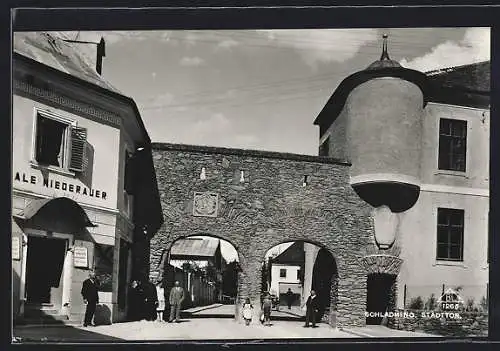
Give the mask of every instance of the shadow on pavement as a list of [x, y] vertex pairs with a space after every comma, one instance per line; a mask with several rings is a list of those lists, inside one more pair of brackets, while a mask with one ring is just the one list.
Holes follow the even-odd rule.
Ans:
[[85, 329], [77, 328], [70, 326], [52, 327], [34, 327], [14, 328], [13, 335], [13, 343], [35, 343], [68, 342], [88, 343], [91, 342], [114, 342], [123, 341], [123, 339], [101, 334], [92, 330], [91, 328]]

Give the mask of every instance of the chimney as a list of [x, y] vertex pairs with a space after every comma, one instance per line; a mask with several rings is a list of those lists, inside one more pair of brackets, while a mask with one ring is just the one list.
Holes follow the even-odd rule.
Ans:
[[96, 69], [97, 72], [100, 76], [102, 73], [102, 60], [104, 56], [105, 58], [105, 43], [104, 38], [101, 37], [101, 39], [99, 43], [97, 45], [97, 50]]

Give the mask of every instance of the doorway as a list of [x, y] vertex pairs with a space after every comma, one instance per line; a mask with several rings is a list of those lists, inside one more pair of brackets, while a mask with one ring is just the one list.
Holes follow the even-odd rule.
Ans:
[[371, 325], [381, 325], [383, 321], [382, 313], [383, 314], [390, 311], [393, 306], [391, 306], [391, 302], [393, 302], [394, 294], [393, 288], [394, 286], [396, 277], [394, 275], [386, 274], [369, 274], [367, 282], [367, 312], [369, 313], [374, 312], [378, 314], [371, 316], [367, 316], [366, 320], [366, 324]]
[[37, 305], [51, 305], [56, 308], [60, 308], [62, 303], [62, 286], [63, 270], [67, 247], [67, 239], [30, 236], [28, 240], [26, 272], [26, 296], [28, 304]]

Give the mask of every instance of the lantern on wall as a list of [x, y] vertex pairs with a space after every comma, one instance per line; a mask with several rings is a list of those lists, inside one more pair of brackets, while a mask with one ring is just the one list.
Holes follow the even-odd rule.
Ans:
[[393, 213], [388, 206], [383, 205], [379, 207], [374, 210], [374, 219], [375, 239], [377, 246], [381, 249], [389, 249], [395, 242], [398, 224], [398, 218], [397, 214]]

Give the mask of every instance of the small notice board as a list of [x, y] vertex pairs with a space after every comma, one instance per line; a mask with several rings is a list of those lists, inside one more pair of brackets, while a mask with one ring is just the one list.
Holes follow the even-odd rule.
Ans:
[[86, 247], [80, 246], [76, 246], [74, 247], [73, 258], [73, 262], [75, 267], [84, 268], [88, 268], [88, 251]]
[[13, 236], [12, 239], [12, 259], [15, 260], [20, 260], [20, 237], [18, 236]]

